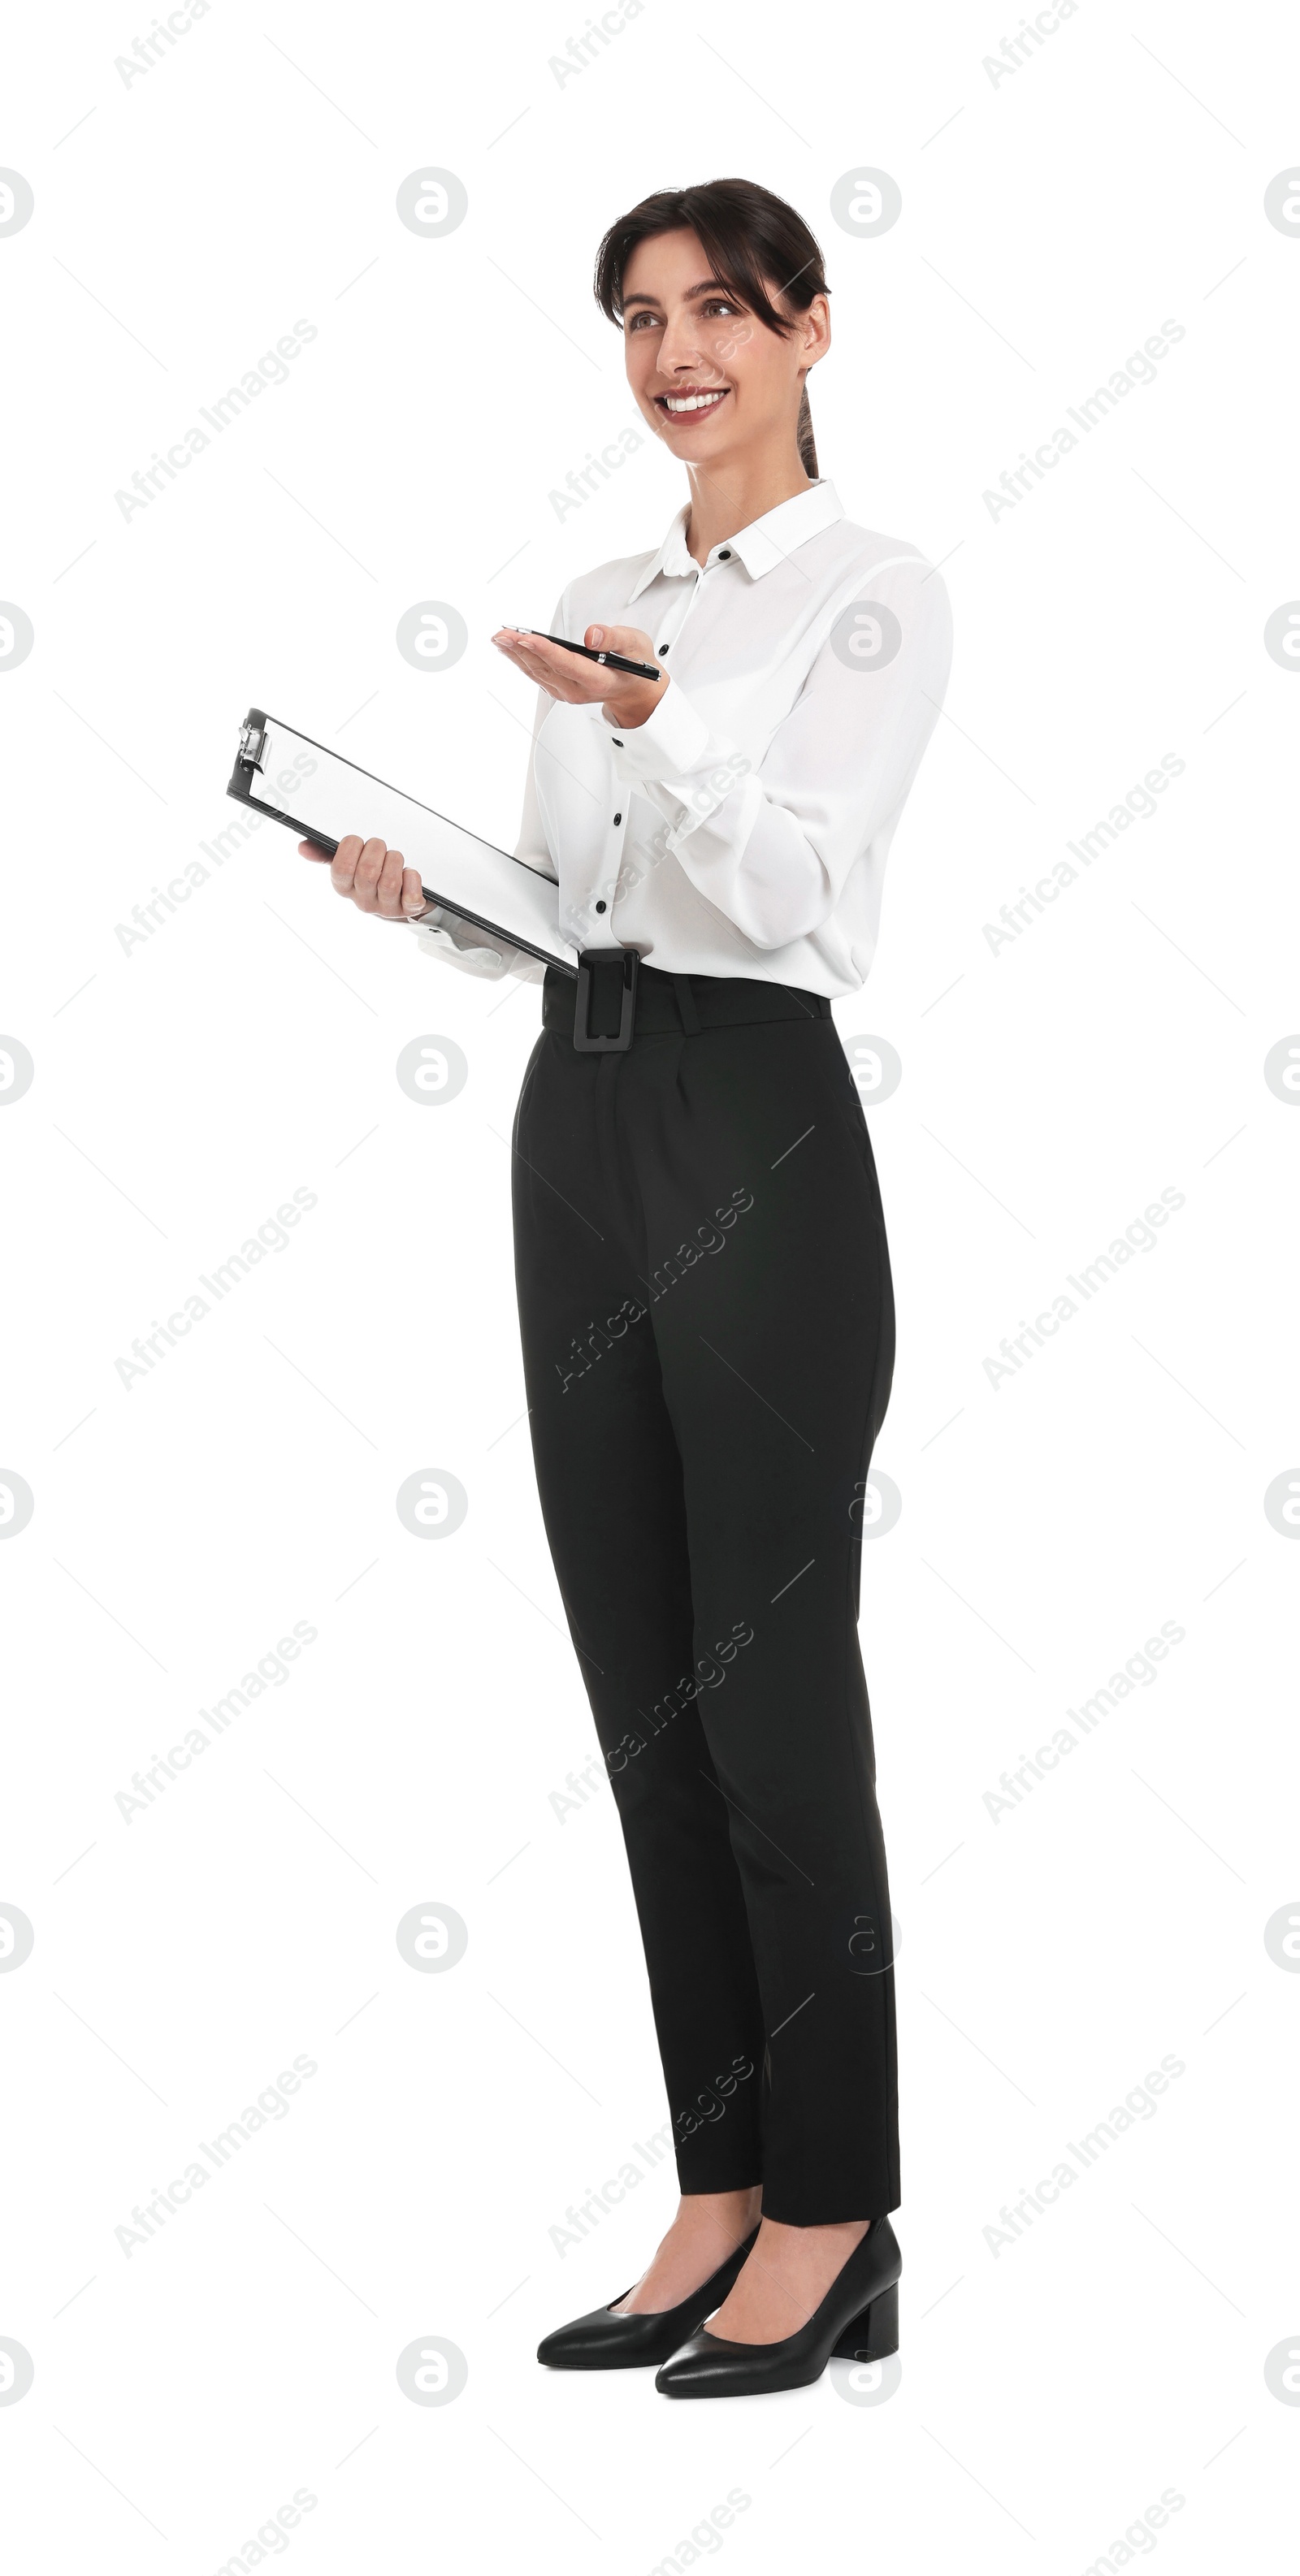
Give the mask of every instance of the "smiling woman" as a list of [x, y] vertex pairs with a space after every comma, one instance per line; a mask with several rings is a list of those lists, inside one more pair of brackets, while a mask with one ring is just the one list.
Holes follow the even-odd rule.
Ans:
[[[818, 471], [805, 371], [825, 353], [830, 337], [822, 256], [813, 235], [791, 207], [754, 183], [734, 179], [652, 195], [607, 232], [596, 261], [595, 294], [608, 319], [626, 323], [631, 382], [647, 381], [649, 364], [631, 356], [632, 339], [653, 344], [667, 320], [663, 305], [641, 276], [627, 275], [640, 244], [687, 228], [704, 254], [705, 273], [684, 291], [717, 372], [706, 372], [697, 386], [655, 389], [653, 399], [667, 422], [717, 411], [732, 392], [725, 365], [743, 346], [770, 360], [771, 395], [795, 373], [800, 383], [795, 442], [807, 476], [816, 480]], [[790, 343], [792, 364], [783, 368], [755, 337], [755, 319], [771, 334]]]
[[[942, 578], [913, 545], [851, 522], [817, 465], [806, 380], [831, 347], [828, 293], [818, 244], [796, 211], [752, 182], [728, 179], [650, 196], [608, 228], [595, 263], [595, 298], [622, 335], [627, 380], [642, 421], [686, 471], [689, 497], [659, 546], [574, 575], [554, 609], [492, 639], [537, 690], [518, 856], [558, 881], [560, 925], [586, 970], [575, 984], [423, 902], [419, 873], [380, 840], [343, 840], [330, 870], [337, 892], [386, 919], [413, 921], [428, 952], [474, 974], [544, 976], [541, 1031], [525, 1071], [512, 1137], [515, 1264], [529, 1425], [546, 1534], [626, 1845], [676, 2146], [680, 2208], [645, 2273], [621, 2298], [544, 2336], [538, 2359], [568, 2371], [662, 2364], [656, 2386], [676, 2399], [795, 2387], [816, 2379], [834, 2350], [876, 2362], [897, 2349], [898, 2102], [891, 1913], [859, 1634], [860, 1500], [893, 1378], [894, 1292], [872, 1145], [830, 1004], [862, 987], [875, 949], [886, 856], [948, 681], [952, 631]], [[745, 1208], [720, 1260], [683, 1257], [703, 1209]], [[756, 2070], [717, 2113], [717, 2069]], [[714, 1640], [746, 1639], [717, 1687]]]

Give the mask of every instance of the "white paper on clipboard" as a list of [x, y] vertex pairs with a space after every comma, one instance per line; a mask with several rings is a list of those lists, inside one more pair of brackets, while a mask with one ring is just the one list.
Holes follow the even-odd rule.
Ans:
[[418, 870], [427, 892], [450, 911], [534, 955], [576, 974], [578, 951], [559, 933], [557, 883], [551, 876], [501, 850], [275, 718], [262, 718], [263, 741], [255, 768], [241, 755], [230, 792], [302, 833], [336, 843], [353, 833], [382, 838]]

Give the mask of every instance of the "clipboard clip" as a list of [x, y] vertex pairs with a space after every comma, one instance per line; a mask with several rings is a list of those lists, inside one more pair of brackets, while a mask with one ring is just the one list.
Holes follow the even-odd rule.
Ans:
[[241, 728], [237, 758], [240, 765], [251, 771], [261, 772], [265, 753], [267, 728], [265, 719], [250, 715]]
[[[635, 1000], [640, 954], [635, 948], [610, 947], [579, 951], [573, 1044], [578, 1051], [627, 1051], [631, 1046], [635, 1017]], [[592, 1034], [591, 1027], [593, 993], [597, 1002], [598, 1016], [604, 1021], [611, 1015], [617, 996], [618, 1028], [616, 1033]]]

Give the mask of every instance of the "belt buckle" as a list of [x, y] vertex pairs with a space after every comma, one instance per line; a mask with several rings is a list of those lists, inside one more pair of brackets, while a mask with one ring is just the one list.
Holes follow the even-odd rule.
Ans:
[[[573, 1043], [577, 1051], [627, 1051], [631, 1046], [635, 1016], [635, 1000], [640, 954], [635, 948], [613, 947], [579, 950]], [[594, 979], [592, 972], [593, 964], [618, 961], [622, 972], [619, 1031], [613, 1035], [593, 1035], [590, 1031], [591, 1003]]]

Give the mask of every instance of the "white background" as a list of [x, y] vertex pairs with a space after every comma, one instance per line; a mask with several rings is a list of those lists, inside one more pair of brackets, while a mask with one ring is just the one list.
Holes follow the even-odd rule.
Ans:
[[[1291, 1547], [1262, 1500], [1300, 1455], [1293, 1361], [1297, 1118], [1263, 1080], [1266, 1051], [1297, 1028], [1293, 675], [1264, 651], [1265, 620], [1300, 590], [1294, 499], [1296, 242], [1265, 219], [1263, 193], [1295, 149], [1296, 29], [1283, 9], [1081, 5], [996, 84], [982, 65], [1021, 21], [967, 5], [741, 13], [653, 0], [563, 83], [551, 68], [584, 16], [219, 1], [129, 86], [113, 66], [149, 21], [68, 4], [14, 28], [1, 159], [30, 182], [35, 215], [0, 246], [9, 375], [3, 593], [32, 619], [34, 650], [0, 675], [7, 810], [2, 1028], [31, 1051], [36, 1078], [2, 1116], [9, 1314], [1, 1462], [33, 1489], [33, 1519], [0, 1553], [11, 1661], [0, 1895], [36, 1926], [31, 1958], [3, 1976], [7, 2248], [0, 2326], [35, 2362], [31, 2392], [0, 2414], [14, 2568], [206, 2571], [260, 2563], [251, 2536], [302, 2486], [318, 2500], [286, 2544], [298, 2569], [787, 2567], [810, 2554], [910, 2570], [1274, 2566], [1299, 2415], [1266, 2387], [1265, 2357], [1300, 2331], [1291, 2199], [1295, 1982], [1267, 1955], [1263, 1926], [1296, 1899]], [[740, 172], [790, 197], [825, 246], [836, 341], [812, 388], [820, 461], [852, 517], [942, 561], [957, 626], [950, 695], [893, 847], [878, 965], [837, 1025], [896, 1047], [904, 1079], [870, 1118], [898, 1290], [899, 1366], [876, 1461], [903, 1492], [899, 1524], [864, 1554], [862, 1624], [900, 1945], [903, 2331], [899, 2386], [869, 2405], [843, 2365], [796, 2395], [673, 2407], [643, 2374], [544, 2376], [537, 2336], [634, 2279], [673, 2208], [671, 2159], [563, 2253], [550, 2231], [667, 2119], [622, 1846], [605, 1784], [562, 1819], [551, 1799], [595, 1747], [540, 1524], [523, 1411], [509, 1221], [509, 1123], [540, 1013], [536, 988], [476, 985], [351, 912], [270, 825], [128, 950], [116, 930], [223, 830], [237, 722], [255, 701], [501, 842], [515, 835], [532, 695], [487, 641], [504, 618], [543, 625], [572, 572], [657, 543], [684, 490], [653, 440], [563, 520], [548, 496], [636, 416], [589, 278], [601, 230], [649, 188]], [[114, 1798], [299, 1620], [319, 1637], [213, 1748], [127, 1824]], [[290, 1238], [129, 1390], [114, 1364], [298, 1187], [318, 1199]], [[203, 2192], [127, 2256], [114, 2231], [301, 2053], [318, 2071]], [[288, 374], [129, 521], [113, 498], [302, 317], [318, 329]], [[1029, 930], [994, 954], [983, 930], [1168, 752], [1186, 771]], [[982, 1363], [1167, 1188], [1186, 1198], [1164, 1230], [996, 1391]], [[1186, 336], [1044, 482], [995, 520], [981, 496], [1171, 318]], [[1185, 1641], [996, 1824], [984, 1797], [1168, 1620]], [[1058, 2202], [995, 2252], [983, 2232], [1168, 2055], [1185, 2070]], [[430, 597], [459, 607], [471, 641], [454, 670], [417, 672], [395, 650], [398, 617]], [[462, 178], [470, 212], [441, 240], [402, 227], [394, 197], [423, 159]], [[454, 1102], [421, 1107], [395, 1081], [397, 1052], [422, 1034], [455, 1039], [470, 1073]], [[427, 1545], [397, 1520], [397, 1486], [429, 1466], [464, 1484], [463, 1527]], [[836, 224], [830, 190], [861, 165], [895, 176], [903, 215], [876, 240]], [[454, 1907], [470, 1937], [454, 1971], [414, 1973], [394, 1928], [423, 1903]], [[460, 2348], [468, 2385], [442, 2408], [403, 2395], [396, 2356], [431, 2335]], [[1142, 2541], [1121, 2536], [1169, 2488], [1185, 2501]]]

